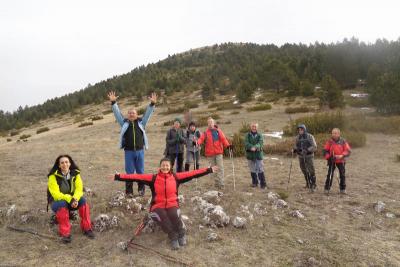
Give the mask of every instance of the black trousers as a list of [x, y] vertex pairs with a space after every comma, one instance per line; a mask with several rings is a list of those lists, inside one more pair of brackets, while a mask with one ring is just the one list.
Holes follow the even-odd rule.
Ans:
[[183, 153], [173, 153], [169, 155], [169, 158], [171, 162], [171, 169], [175, 168], [174, 167], [175, 161], [177, 158], [177, 168], [176, 172], [181, 172], [183, 171], [183, 167], [184, 155]]
[[156, 209], [153, 212], [152, 219], [153, 219], [158, 222], [158, 223], [164, 232], [167, 233], [170, 240], [175, 240], [185, 235], [185, 231], [183, 227], [183, 223], [181, 217], [179, 208], [172, 208], [164, 209], [160, 208]]
[[[328, 190], [330, 189], [333, 183], [334, 177], [334, 172], [336, 168], [337, 167], [339, 171], [339, 175], [340, 179], [339, 186], [340, 190], [344, 190], [346, 189], [345, 176], [345, 163], [333, 163], [333, 164], [328, 162], [328, 167], [329, 165], [327, 177], [325, 184], [325, 189]], [[332, 178], [332, 179], [329, 178], [333, 177]]]

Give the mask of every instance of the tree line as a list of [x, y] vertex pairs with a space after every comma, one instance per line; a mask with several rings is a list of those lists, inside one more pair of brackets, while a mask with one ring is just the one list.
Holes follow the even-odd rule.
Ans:
[[[330, 106], [331, 108], [344, 106], [341, 90], [356, 87], [360, 80], [366, 82], [366, 89], [370, 95], [370, 102], [377, 107], [378, 111], [385, 114], [400, 114], [400, 39], [393, 41], [379, 39], [374, 43], [365, 43], [353, 38], [335, 43], [327, 44], [317, 42], [309, 45], [301, 44], [286, 44], [279, 47], [272, 44], [261, 45], [250, 43], [226, 43], [193, 50], [170, 56], [158, 62], [138, 67], [123, 75], [113, 77], [64, 96], [51, 99], [39, 105], [28, 107], [20, 107], [13, 113], [0, 111], [0, 131], [21, 128], [58, 114], [66, 114], [83, 105], [102, 103], [108, 90], [115, 89], [121, 97], [134, 97], [139, 99], [153, 91], [163, 90], [168, 95], [180, 91], [201, 90], [203, 99], [212, 100], [216, 94], [236, 93], [240, 101], [244, 102], [249, 100], [256, 89], [267, 90], [273, 89], [279, 94], [291, 96], [301, 95], [306, 96], [317, 94], [321, 100], [321, 104]], [[315, 87], [320, 88], [320, 92], [315, 92]]]

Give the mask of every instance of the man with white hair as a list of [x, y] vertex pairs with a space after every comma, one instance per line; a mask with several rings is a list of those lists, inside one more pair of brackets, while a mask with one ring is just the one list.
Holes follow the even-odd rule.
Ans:
[[250, 126], [250, 130], [245, 136], [245, 142], [246, 158], [247, 158], [252, 180], [252, 187], [257, 187], [259, 183], [262, 190], [266, 188], [266, 181], [264, 173], [263, 154], [263, 137], [258, 131], [258, 123], [252, 122]]
[[[148, 141], [145, 130], [146, 125], [154, 110], [154, 107], [157, 100], [157, 95], [153, 92], [149, 98], [150, 103], [145, 112], [144, 116], [140, 119], [138, 116], [137, 110], [132, 108], [128, 110], [128, 114], [127, 118], [124, 118], [116, 102], [118, 97], [114, 91], [110, 91], [107, 96], [111, 102], [113, 112], [117, 122], [121, 125], [120, 138], [120, 148], [125, 150], [125, 171], [129, 174], [136, 173], [140, 174], [144, 173], [144, 149], [148, 149]], [[127, 181], [125, 185], [125, 192], [127, 196], [132, 197], [133, 195], [133, 182]], [[145, 192], [145, 188], [144, 184], [139, 182], [138, 185], [138, 189], [139, 195], [143, 196]]]
[[224, 148], [230, 148], [231, 146], [228, 141], [221, 129], [216, 126], [214, 119], [210, 117], [207, 122], [208, 126], [205, 132], [203, 132], [197, 142], [198, 145], [205, 144], [205, 155], [209, 161], [210, 166], [218, 166], [218, 170], [214, 175], [213, 173], [216, 188], [221, 190], [224, 189], [224, 177], [223, 158], [223, 154]]

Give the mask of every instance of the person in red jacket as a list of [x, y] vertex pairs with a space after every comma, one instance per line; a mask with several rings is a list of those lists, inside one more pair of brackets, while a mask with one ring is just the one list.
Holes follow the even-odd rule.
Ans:
[[214, 119], [210, 117], [207, 122], [208, 122], [208, 127], [205, 132], [202, 133], [200, 137], [197, 141], [199, 147], [203, 142], [205, 145], [205, 155], [208, 159], [211, 166], [217, 165], [219, 169], [215, 176], [214, 173], [215, 187], [218, 189], [224, 189], [224, 177], [223, 156], [224, 148], [230, 148], [231, 146], [228, 141], [224, 134], [220, 129], [216, 127]]
[[323, 150], [323, 154], [325, 158], [328, 162], [328, 167], [329, 165], [327, 177], [325, 184], [325, 193], [329, 193], [329, 191], [332, 185], [333, 176], [335, 168], [337, 167], [339, 171], [340, 179], [340, 183], [339, 185], [340, 189], [340, 193], [344, 194], [346, 193], [345, 174], [345, 162], [346, 158], [350, 155], [351, 151], [350, 145], [340, 136], [340, 129], [334, 128], [332, 131], [331, 139], [328, 140], [325, 145]]
[[151, 218], [158, 222], [163, 231], [168, 234], [171, 244], [172, 249], [176, 250], [181, 246], [186, 246], [186, 237], [180, 212], [178, 197], [178, 189], [180, 184], [184, 183], [196, 178], [215, 172], [219, 168], [215, 166], [186, 172], [173, 173], [171, 169], [171, 163], [169, 158], [163, 158], [160, 162], [160, 167], [157, 174], [115, 174], [114, 180], [121, 181], [127, 181], [142, 182], [151, 188], [152, 196], [150, 210], [151, 214]]

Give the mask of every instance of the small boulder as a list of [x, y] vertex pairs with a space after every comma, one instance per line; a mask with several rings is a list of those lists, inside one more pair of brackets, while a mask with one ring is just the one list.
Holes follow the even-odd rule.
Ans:
[[291, 211], [289, 214], [293, 217], [295, 217], [301, 219], [305, 219], [305, 216], [298, 210], [293, 210], [295, 211]]
[[261, 203], [255, 203], [254, 208], [254, 212], [258, 215], [262, 216], [267, 214], [267, 212], [266, 208], [261, 205]]
[[267, 198], [270, 202], [274, 202], [278, 200], [279, 199], [279, 195], [275, 193], [271, 192], [269, 192], [267, 196]]
[[218, 204], [220, 202], [221, 198], [223, 195], [223, 193], [218, 191], [213, 190], [211, 191], [206, 192], [203, 194], [203, 198], [207, 201], [213, 204]]
[[100, 214], [94, 219], [93, 224], [94, 230], [101, 232], [105, 231], [113, 227], [117, 227], [119, 223], [119, 220], [117, 216], [110, 217], [109, 215], [105, 214]]
[[245, 228], [246, 224], [247, 224], [247, 220], [244, 218], [236, 216], [233, 220], [232, 223], [234, 227], [239, 228]]
[[389, 212], [385, 214], [386, 217], [392, 219], [396, 218], [396, 215], [392, 213], [389, 213]]
[[126, 251], [128, 248], [128, 243], [126, 242], [120, 242], [117, 244], [117, 248], [121, 250]]
[[10, 206], [7, 211], [6, 216], [9, 217], [13, 216], [15, 214], [16, 210], [16, 205], [14, 204]]
[[212, 232], [210, 232], [207, 236], [206, 240], [209, 242], [213, 242], [218, 240], [219, 238], [217, 234], [218, 233]]
[[380, 213], [384, 211], [386, 205], [385, 203], [381, 201], [377, 201], [374, 205], [374, 208], [376, 212]]
[[288, 206], [287, 202], [281, 199], [279, 199], [275, 202], [274, 207], [275, 209], [280, 208], [284, 208], [288, 207]]

